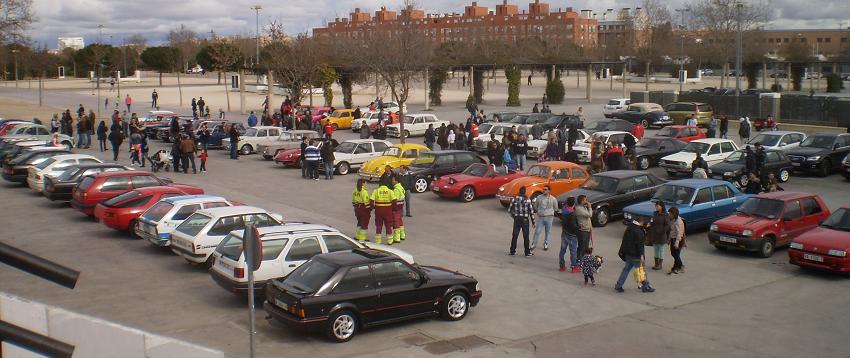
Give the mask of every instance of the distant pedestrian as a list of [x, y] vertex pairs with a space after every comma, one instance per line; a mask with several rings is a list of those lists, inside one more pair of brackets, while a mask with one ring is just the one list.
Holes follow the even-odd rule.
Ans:
[[111, 144], [113, 152], [113, 161], [117, 161], [118, 159], [120, 147], [123, 141], [124, 137], [123, 130], [119, 122], [113, 122], [110, 128], [110, 132], [108, 138]]
[[192, 98], [191, 103], [193, 117], [197, 117], [198, 115], [197, 107], [197, 102], [195, 98]]
[[128, 112], [132, 112], [131, 107], [132, 103], [132, 99], [130, 95], [128, 94], [127, 94], [124, 100], [124, 102], [126, 106]]
[[99, 144], [100, 151], [103, 152], [106, 150], [107, 129], [105, 121], [101, 120], [97, 128], [97, 129], [96, 133]]
[[686, 123], [687, 126], [697, 126], [697, 121], [696, 116], [695, 114], [691, 114], [687, 120]]
[[434, 130], [433, 124], [429, 124], [428, 127], [425, 132], [424, 136], [424, 140], [425, 146], [430, 149], [428, 150], [433, 150], [436, 139], [435, 128]]
[[712, 116], [709, 121], [707, 127], [707, 132], [706, 134], [707, 138], [715, 138], [717, 126], [718, 126], [718, 121], [715, 116]]
[[[577, 204], [575, 207], [575, 213], [579, 229], [577, 234], [578, 244], [577, 252], [581, 253], [585, 251], [588, 246], [589, 248], [592, 232], [592, 223], [591, 219], [593, 215], [593, 210], [586, 196], [580, 194], [577, 198]], [[577, 266], [572, 272], [578, 272]]]
[[727, 136], [728, 130], [728, 118], [726, 115], [722, 115], [720, 122], [720, 128], [719, 126], [720, 134], [720, 138], [724, 139], [728, 139], [728, 134]]
[[197, 105], [200, 113], [199, 114], [200, 117], [204, 117], [205, 115], [206, 102], [204, 101], [203, 97], [199, 97], [199, 100], [197, 101]]
[[154, 89], [151, 94], [151, 108], [156, 108], [158, 105], [158, 99], [159, 95], [156, 90], [157, 89]]
[[741, 117], [739, 121], [739, 135], [741, 139], [741, 145], [745, 144], [749, 141], [751, 130], [751, 125], [747, 117]]
[[322, 159], [325, 173], [325, 180], [332, 180], [335, 168], [334, 163], [335, 158], [334, 155], [334, 150], [331, 139], [326, 139], [323, 143], [320, 151], [321, 159]]
[[538, 103], [535, 103], [532, 109], [532, 113], [538, 113], [540, 112], [539, 108]]
[[[615, 285], [615, 291], [622, 293], [624, 291], [623, 286], [630, 273], [635, 269], [642, 270], [644, 266], [644, 242], [645, 234], [643, 228], [643, 222], [640, 220], [633, 220], [627, 223], [627, 227], [623, 235], [621, 244], [617, 255], [626, 263]], [[651, 286], [644, 270], [643, 271], [644, 276], [640, 283], [642, 292], [646, 293], [656, 291]]]
[[200, 172], [204, 174], [207, 170], [206, 169], [206, 163], [208, 156], [207, 149], [203, 149], [203, 150], [199, 156], [200, 162]]
[[356, 186], [352, 194], [352, 203], [354, 210], [357, 226], [355, 237], [359, 242], [365, 242], [367, 239], [367, 235], [368, 225], [371, 214], [371, 202], [370, 195], [366, 186], [366, 179], [358, 179]]
[[523, 236], [524, 252], [526, 257], [534, 256], [529, 245], [529, 228], [533, 223], [533, 208], [530, 200], [526, 195], [526, 187], [521, 186], [518, 193], [511, 201], [508, 208], [508, 212], [513, 220], [513, 227], [511, 239], [511, 244], [509, 254], [515, 257], [518, 236], [521, 230]]
[[234, 160], [238, 160], [238, 153], [237, 148], [239, 140], [239, 133], [236, 125], [231, 125], [229, 130], [230, 148], [230, 159]]
[[527, 86], [532, 86], [532, 74], [529, 74], [527, 77]]
[[110, 77], [109, 84], [110, 84], [110, 88], [109, 90], [110, 92], [114, 91], [115, 84], [116, 82], [114, 77]]
[[185, 175], [188, 171], [188, 166], [191, 162], [192, 170], [193, 174], [197, 174], [196, 164], [195, 157], [196, 147], [194, 139], [184, 134], [181, 141], [180, 146], [180, 150], [183, 157], [182, 161], [183, 171]]
[[221, 120], [225, 120], [225, 119], [226, 114], [222, 107], [219, 110], [219, 114], [218, 119]]
[[104, 110], [108, 110], [109, 104], [109, 99], [107, 96], [104, 100]]
[[677, 274], [685, 272], [681, 256], [682, 250], [687, 247], [684, 222], [680, 216], [678, 208], [674, 206], [669, 209], [669, 215], [671, 223], [670, 230], [670, 246], [671, 254], [674, 260], [674, 264], [669, 273], [667, 274]]
[[247, 119], [247, 123], [249, 127], [253, 127], [257, 126], [258, 120], [254, 112], [252, 111], [251, 111]]

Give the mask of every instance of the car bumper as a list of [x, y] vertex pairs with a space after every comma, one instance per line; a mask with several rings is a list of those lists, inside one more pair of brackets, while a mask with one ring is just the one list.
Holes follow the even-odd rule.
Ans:
[[497, 199], [504, 205], [506, 205], [510, 204], [510, 203], [513, 198], [513, 197], [501, 195], [496, 195]]
[[71, 206], [89, 216], [93, 216], [94, 214], [94, 209], [95, 205], [90, 205], [82, 203], [72, 198], [71, 202]]
[[174, 253], [193, 263], [201, 264], [206, 262], [208, 255], [203, 253], [193, 253], [181, 247], [175, 245], [171, 245], [170, 247], [173, 253]]
[[70, 191], [51, 191], [47, 190], [43, 192], [45, 197], [52, 201], [69, 201], [72, 199], [72, 195]]
[[140, 230], [138, 227], [134, 229], [136, 235], [149, 242], [156, 246], [167, 247], [171, 245], [170, 234], [166, 233], [155, 235], [143, 230]]
[[[249, 291], [248, 282], [237, 282], [213, 269], [209, 271], [213, 280], [221, 287], [230, 292], [238, 294], [245, 294]], [[265, 284], [267, 281], [254, 281], [254, 292], [261, 295], [264, 290]]]
[[25, 183], [27, 180], [27, 175], [26, 173], [16, 174], [18, 173], [11, 174], [7, 172], [3, 171], [2, 177], [6, 180], [10, 182], [21, 183]]
[[310, 319], [300, 318], [267, 301], [263, 303], [265, 311], [273, 318], [290, 328], [315, 332], [323, 329], [329, 317], [308, 318]]
[[718, 232], [708, 232], [709, 244], [716, 246], [731, 248], [747, 251], [758, 251], [761, 247], [763, 240], [762, 238], [753, 238], [727, 234]]
[[813, 162], [809, 161], [795, 162], [792, 161], [792, 169], [799, 171], [820, 171], [822, 167], [822, 161]]
[[838, 257], [826, 255], [810, 253], [797, 249], [788, 249], [789, 259], [789, 263], [799, 266], [813, 268], [828, 271], [846, 273], [850, 273], [850, 258], [846, 257]]
[[654, 121], [650, 123], [650, 126], [663, 126], [670, 125], [674, 124], [674, 122], [671, 118], [670, 120], [660, 120]]
[[373, 174], [369, 173], [358, 172], [358, 175], [364, 179], [371, 181], [380, 179], [381, 175], [377, 174]]
[[460, 188], [452, 186], [438, 186], [431, 184], [431, 191], [436, 194], [442, 197], [453, 198], [460, 196]]
[[686, 167], [680, 166], [667, 164], [663, 162], [658, 165], [663, 168], [667, 171], [669, 172], [686, 173], [691, 173], [690, 167]]

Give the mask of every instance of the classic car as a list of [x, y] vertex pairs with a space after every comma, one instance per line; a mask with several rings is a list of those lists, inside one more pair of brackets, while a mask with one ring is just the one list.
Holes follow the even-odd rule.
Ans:
[[761, 257], [770, 257], [776, 248], [785, 246], [791, 243], [794, 238], [814, 228], [829, 216], [829, 210], [819, 196], [813, 194], [779, 191], [752, 196], [743, 202], [734, 214], [716, 221], [712, 224], [708, 235], [709, 243], [719, 249], [725, 249], [729, 248], [741, 250], [758, 252]]
[[[388, 245], [378, 244], [366, 241], [360, 242], [347, 236], [336, 229], [325, 225], [294, 223], [265, 227], [257, 229], [258, 237], [263, 247], [275, 255], [266, 255], [254, 274], [254, 289], [262, 298], [265, 285], [268, 281], [286, 276], [315, 255], [332, 252], [345, 251], [356, 249], [370, 249], [388, 252], [400, 257], [410, 264], [414, 264], [413, 255]], [[234, 230], [225, 237], [212, 254], [210, 274], [213, 280], [226, 290], [238, 294], [246, 293], [249, 289], [245, 270], [247, 266], [243, 252], [243, 244], [244, 230]]]
[[502, 205], [507, 207], [512, 199], [518, 194], [520, 187], [526, 187], [526, 196], [533, 199], [538, 195], [542, 194], [543, 187], [547, 185], [550, 187], [550, 194], [557, 197], [566, 192], [576, 188], [587, 180], [589, 176], [585, 168], [577, 164], [563, 161], [550, 161], [536, 164], [530, 167], [527, 172], [527, 176], [518, 178], [500, 187], [497, 193], [497, 197]]
[[[379, 116], [379, 112], [375, 111], [366, 111], [362, 113], [360, 118], [353, 120], [352, 125], [351, 123], [351, 128], [353, 132], [359, 132], [364, 123], [368, 126], [370, 126], [377, 123]], [[384, 113], [385, 118], [388, 116]]]
[[623, 208], [632, 204], [649, 200], [665, 181], [648, 172], [628, 170], [619, 170], [597, 173], [592, 175], [579, 187], [558, 196], [559, 207], [563, 207], [568, 197], [577, 197], [585, 194], [593, 210], [591, 221], [594, 226], [605, 226], [611, 218], [621, 216]]
[[487, 164], [477, 163], [467, 167], [462, 173], [442, 176], [431, 183], [431, 188], [432, 192], [442, 197], [449, 198], [458, 198], [464, 202], [470, 202], [478, 197], [494, 196], [498, 192], [498, 188], [511, 181], [525, 175], [523, 171], [510, 170], [505, 166], [495, 166]]
[[627, 121], [620, 119], [607, 119], [605, 120], [599, 120], [589, 125], [584, 128], [587, 133], [592, 134], [596, 132], [605, 131], [619, 131], [630, 132], [634, 125]]
[[[405, 137], [424, 135], [429, 126], [432, 125], [435, 129], [444, 124], [447, 126], [450, 124], [448, 121], [440, 120], [433, 114], [408, 114], [403, 117]], [[400, 123], [386, 125], [387, 135], [391, 137], [400, 138]]]
[[801, 267], [812, 268], [835, 272], [845, 273], [850, 272], [850, 231], [850, 205], [846, 205], [834, 211], [825, 221], [818, 226], [796, 237], [789, 246], [788, 254], [790, 263]]
[[623, 209], [624, 220], [644, 219], [648, 224], [655, 210], [655, 201], [663, 201], [667, 208], [677, 207], [688, 231], [708, 226], [716, 220], [732, 214], [751, 195], [743, 193], [731, 183], [725, 181], [710, 179], [683, 179], [668, 182], [662, 185], [653, 196], [651, 200], [631, 205]]
[[432, 181], [444, 175], [460, 173], [472, 164], [479, 163], [483, 164], [484, 160], [479, 157], [474, 153], [469, 151], [453, 150], [441, 150], [421, 153], [409, 166], [411, 176], [413, 176], [413, 186], [410, 190], [416, 193], [421, 193], [428, 190]]
[[209, 148], [219, 148], [223, 147], [223, 140], [229, 137], [229, 131], [230, 127], [235, 125], [240, 136], [244, 134], [246, 130], [246, 128], [244, 124], [240, 122], [229, 122], [225, 123], [216, 124], [212, 129], [211, 127], [210, 136], [206, 146]]
[[842, 159], [850, 153], [850, 134], [822, 133], [817, 133], [808, 137], [800, 143], [799, 147], [786, 152], [796, 171], [814, 172], [822, 176], [826, 176], [841, 168]]
[[[31, 138], [35, 140], [40, 140], [46, 143], [50, 142], [52, 139], [52, 134], [47, 126], [31, 123], [18, 123], [1, 137], [11, 139], [11, 138], [20, 137]], [[64, 146], [69, 150], [74, 146], [75, 142], [73, 138], [64, 134], [59, 134], [59, 143]]]
[[746, 143], [750, 145], [761, 144], [766, 149], [773, 149], [787, 151], [799, 147], [800, 143], [807, 137], [803, 132], [783, 131], [766, 131], [758, 134]]
[[336, 109], [328, 116], [324, 119], [323, 124], [330, 122], [334, 130], [343, 129], [348, 129], [352, 127], [352, 122], [354, 119], [354, 110], [350, 109]]
[[70, 154], [70, 152], [63, 148], [47, 147], [40, 147], [32, 149], [12, 160], [4, 165], [3, 178], [8, 181], [19, 183], [25, 183], [28, 175], [28, 170], [30, 166], [36, 165], [51, 157], [59, 155]]
[[[625, 109], [612, 114], [612, 117], [629, 122], [630, 126], [641, 122], [645, 114], [652, 112], [661, 112], [665, 109], [660, 105], [655, 103], [643, 102], [638, 103], [630, 103]], [[610, 131], [615, 129], [606, 129]], [[605, 128], [600, 130], [606, 130]], [[622, 130], [621, 128], [616, 130]]]
[[623, 111], [631, 104], [631, 100], [627, 98], [617, 98], [613, 99], [610, 99], [607, 104], [603, 105], [602, 111], [605, 118], [613, 118], [615, 114]]
[[690, 142], [697, 139], [702, 139], [706, 138], [706, 134], [697, 126], [678, 125], [672, 125], [661, 128], [656, 135], [659, 136], [671, 137], [686, 142]]
[[594, 141], [602, 141], [603, 144], [607, 146], [608, 144], [615, 143], [622, 144], [626, 136], [631, 136], [636, 144], [639, 141], [632, 134], [626, 131], [601, 131], [592, 133], [582, 142], [578, 142], [572, 149], [577, 153], [580, 163], [586, 163], [590, 162], [591, 156], [591, 146]]
[[139, 216], [152, 206], [162, 199], [172, 197], [183, 196], [188, 194], [176, 187], [164, 186], [153, 186], [132, 190], [105, 200], [97, 204], [94, 210], [94, 217], [108, 227], [121, 231], [125, 231], [129, 230], [131, 234], [135, 236], [136, 227], [138, 222]]
[[171, 234], [171, 251], [182, 257], [191, 264], [211, 264], [210, 258], [212, 253], [222, 240], [233, 230], [243, 230], [246, 223], [254, 223], [256, 227], [276, 226], [281, 224], [282, 218], [278, 215], [272, 214], [263, 209], [249, 206], [234, 206], [230, 207], [220, 207], [196, 211], [176, 227]]
[[734, 152], [738, 150], [737, 144], [733, 140], [713, 138], [708, 138], [691, 141], [680, 152], [668, 155], [661, 159], [660, 166], [666, 170], [668, 175], [672, 177], [681, 174], [692, 174], [691, 164], [696, 158], [696, 153], [700, 153], [702, 157], [707, 163], [709, 167], [721, 161]]
[[695, 115], [698, 126], [706, 126], [710, 120], [714, 115], [714, 110], [710, 104], [695, 102], [676, 102], [665, 105], [665, 110], [668, 114], [675, 124], [686, 124], [687, 120], [691, 115]]
[[360, 177], [370, 180], [376, 180], [380, 178], [387, 166], [389, 166], [394, 169], [398, 168], [404, 165], [409, 165], [421, 154], [430, 150], [423, 145], [410, 143], [406, 143], [392, 146], [388, 148], [378, 157], [365, 162], [358, 171]]
[[[353, 169], [359, 169], [365, 162], [383, 155], [381, 154], [393, 144], [387, 140], [368, 139], [353, 139], [344, 141], [334, 148], [334, 167], [337, 174], [344, 175], [348, 174]], [[299, 150], [299, 158], [300, 156], [300, 147]]]
[[[545, 150], [548, 145], [548, 141], [544, 139], [534, 139], [527, 141], [528, 147], [527, 153], [527, 157], [532, 159], [541, 157], [545, 154]], [[576, 143], [577, 143], [576, 147], [580, 146], [582, 142], [586, 141], [591, 136], [582, 129], [577, 130]], [[566, 150], [566, 143], [565, 146], [563, 149]]]
[[28, 174], [26, 180], [29, 187], [33, 190], [40, 193], [44, 188], [44, 178], [47, 176], [57, 176], [70, 166], [80, 164], [89, 164], [102, 163], [102, 161], [90, 155], [78, 154], [64, 154], [51, 157], [39, 163], [28, 168]]
[[277, 140], [277, 139], [281, 134], [282, 129], [280, 127], [266, 126], [257, 126], [255, 127], [251, 127], [245, 130], [244, 134], [240, 135], [239, 139], [239, 143], [234, 144], [230, 143], [230, 138], [226, 138], [222, 139], [222, 145], [225, 150], [229, 150], [231, 145], [235, 145], [241, 155], [247, 155], [256, 152], [259, 145], [264, 144], [269, 144]]
[[278, 137], [272, 141], [267, 141], [258, 144], [255, 148], [258, 153], [262, 154], [263, 158], [268, 160], [277, 157], [281, 151], [292, 149], [299, 149], [303, 138], [314, 139], [322, 137], [316, 131], [308, 130], [288, 130], [280, 133]]
[[111, 197], [132, 190], [152, 186], [175, 186], [187, 194], [203, 194], [203, 190], [194, 186], [182, 184], [173, 183], [168, 179], [162, 179], [149, 172], [143, 171], [128, 170], [122, 171], [103, 172], [83, 177], [78, 185], [72, 191], [71, 206], [89, 216], [93, 216], [96, 204]]
[[320, 121], [324, 116], [329, 114], [336, 110], [332, 107], [324, 106], [318, 107], [300, 106], [295, 108], [295, 115], [298, 120], [301, 120], [308, 109], [310, 111], [311, 119], [311, 123], [316, 121]]
[[230, 201], [222, 197], [209, 195], [186, 195], [169, 197], [158, 201], [140, 215], [135, 225], [131, 227], [137, 237], [148, 241], [154, 245], [163, 247], [170, 246], [170, 240], [171, 234], [178, 225], [192, 214], [199, 210], [221, 207], [241, 205], [242, 204]]
[[473, 141], [472, 149], [478, 152], [482, 153], [487, 151], [487, 146], [491, 138], [491, 133], [494, 139], [500, 142], [505, 132], [509, 132], [513, 125], [510, 123], [484, 123], [479, 126], [479, 135]]
[[[722, 161], [716, 164], [710, 166], [707, 174], [711, 178], [737, 182], [741, 188], [745, 188], [749, 181], [749, 175], [745, 173], [746, 161], [746, 155], [744, 150], [739, 150], [731, 154]], [[762, 175], [765, 177], [770, 173], [774, 174], [778, 182], [786, 182], [790, 177], [790, 173], [793, 169], [791, 162], [787, 157], [784, 152], [776, 150], [767, 150], [765, 153], [765, 161]]]
[[471, 306], [477, 305], [482, 295], [477, 280], [461, 273], [431, 266], [410, 265], [399, 257], [382, 251], [366, 249], [356, 249], [317, 255], [284, 278], [273, 280], [267, 284], [264, 308], [272, 318], [296, 330], [313, 331], [324, 331], [328, 338], [336, 342], [349, 341], [361, 329], [382, 324], [423, 317], [439, 315], [445, 320], [456, 321], [465, 318]]
[[102, 163], [100, 164], [84, 164], [71, 166], [56, 177], [48, 176], [44, 178], [44, 189], [43, 193], [50, 201], [70, 201], [72, 198], [72, 191], [83, 178], [90, 175], [94, 175], [103, 172], [131, 170], [131, 169], [116, 163]]
[[688, 144], [672, 137], [646, 136], [638, 141], [635, 147], [635, 159], [637, 170], [646, 170], [659, 164], [661, 158], [680, 151]]
[[491, 115], [488, 121], [493, 122], [506, 122], [510, 121], [514, 117], [519, 114], [515, 112], [503, 111], [499, 111], [495, 112], [491, 112], [490, 115]]

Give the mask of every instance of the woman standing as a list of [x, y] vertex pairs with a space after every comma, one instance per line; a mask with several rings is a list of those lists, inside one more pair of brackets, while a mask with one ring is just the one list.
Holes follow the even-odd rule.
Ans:
[[108, 138], [112, 146], [113, 154], [113, 161], [117, 161], [121, 144], [122, 144], [124, 137], [121, 126], [119, 122], [114, 122], [110, 128], [110, 132]]
[[647, 246], [653, 246], [654, 250], [655, 264], [652, 268], [654, 270], [662, 270], [664, 247], [669, 240], [670, 234], [670, 220], [666, 211], [664, 202], [660, 201], [655, 202], [655, 212], [649, 224], [647, 234]]
[[669, 216], [671, 224], [670, 227], [670, 246], [671, 254], [674, 260], [674, 264], [671, 270], [668, 274], [675, 274], [684, 273], [683, 264], [681, 258], [681, 252], [687, 245], [685, 239], [685, 223], [679, 215], [679, 211], [677, 207], [671, 207], [669, 210]]
[[559, 154], [557, 140], [554, 138], [550, 138], [544, 150], [544, 157], [543, 155], [545, 161], [559, 160]]
[[96, 132], [97, 138], [99, 142], [100, 151], [103, 152], [107, 149], [106, 145], [107, 133], [107, 128], [105, 122], [106, 121], [101, 120], [97, 128]]

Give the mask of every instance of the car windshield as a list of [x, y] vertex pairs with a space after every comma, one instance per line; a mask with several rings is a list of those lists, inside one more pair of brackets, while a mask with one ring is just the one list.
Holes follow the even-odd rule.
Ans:
[[773, 219], [780, 215], [784, 206], [784, 202], [778, 200], [753, 197], [746, 200], [737, 210], [742, 213], [753, 216], [758, 216]]
[[846, 231], [850, 231], [850, 210], [843, 208], [839, 208], [831, 214], [829, 218], [823, 222], [822, 226], [832, 229]]
[[656, 135], [660, 136], [673, 137], [676, 135], [676, 131], [672, 128], [668, 126], [669, 127], [664, 127], [659, 130]]
[[781, 138], [783, 136], [772, 134], [767, 134], [761, 133], [749, 141], [748, 143], [753, 145], [761, 143], [764, 146], [776, 146]]
[[255, 128], [250, 128], [246, 130], [243, 136], [248, 137], [252, 137], [257, 135], [258, 130]]
[[698, 153], [705, 154], [708, 150], [710, 146], [709, 144], [697, 142], [689, 142], [682, 150], [683, 152]]
[[181, 223], [176, 229], [177, 232], [183, 233], [189, 236], [193, 237], [199, 233], [211, 220], [210, 217], [199, 213], [195, 213]]
[[65, 181], [70, 179], [75, 176], [84, 169], [79, 167], [71, 167], [60, 174], [57, 178], [58, 181]]
[[810, 136], [801, 142], [800, 147], [809, 147], [825, 149], [831, 149], [834, 141], [834, 137], [830, 136]]
[[560, 116], [551, 116], [542, 124], [548, 127], [554, 127], [558, 125], [562, 121], [562, 117]]
[[159, 201], [146, 211], [142, 216], [142, 218], [149, 220], [153, 222], [157, 222], [161, 220], [175, 205], [165, 201]]
[[54, 158], [50, 158], [34, 166], [36, 168], [41, 170], [52, 164], [56, 162], [56, 159]]
[[589, 126], [587, 129], [593, 131], [601, 131], [608, 127], [609, 121], [597, 121]]
[[489, 133], [493, 125], [488, 123], [484, 123], [479, 126], [479, 133], [483, 134], [485, 133]]
[[354, 149], [356, 148], [357, 144], [352, 142], [343, 142], [338, 145], [334, 150], [335, 152], [340, 153], [344, 153], [348, 154], [353, 153]]
[[727, 156], [723, 161], [727, 163], [731, 163], [740, 164], [745, 162], [746, 157], [744, 151], [736, 151]]
[[115, 196], [102, 202], [103, 206], [113, 206], [121, 202], [135, 198], [142, 195], [139, 191], [130, 191], [125, 193]]
[[608, 105], [620, 105], [620, 101], [618, 100], [609, 100]]
[[615, 178], [605, 176], [597, 175], [593, 175], [584, 182], [580, 187], [584, 189], [602, 192], [607, 193], [614, 193], [617, 188], [619, 180]]
[[645, 147], [650, 148], [655, 148], [660, 146], [661, 141], [653, 138], [642, 138], [637, 144], [637, 146]]
[[235, 261], [239, 260], [241, 256], [243, 251], [242, 238], [237, 236], [230, 232], [222, 241], [217, 247], [216, 250], [218, 252], [223, 256]]
[[437, 156], [431, 153], [422, 153], [421, 155], [412, 162], [412, 166], [429, 166], [434, 163], [436, 157]]
[[676, 204], [676, 205], [689, 203], [695, 191], [695, 188], [677, 185], [671, 185], [663, 185], [653, 197], [653, 200], [660, 201], [667, 203]]
[[282, 284], [289, 289], [293, 289], [303, 293], [307, 293], [316, 292], [331, 276], [337, 270], [337, 266], [333, 266], [318, 259], [314, 258], [299, 267], [295, 270], [283, 280]]
[[400, 154], [400, 148], [396, 147], [388, 147], [382, 154], [383, 156], [387, 156], [398, 157]]
[[530, 117], [527, 115], [517, 115], [508, 122], [518, 124], [524, 124], [527, 120]]
[[477, 163], [471, 165], [465, 169], [462, 173], [463, 174], [478, 177], [482, 177], [487, 174], [488, 169], [486, 164]]
[[540, 165], [535, 165], [530, 168], [528, 172], [528, 176], [532, 176], [536, 177], [547, 178], [549, 177], [549, 171], [550, 171], [548, 167]]

